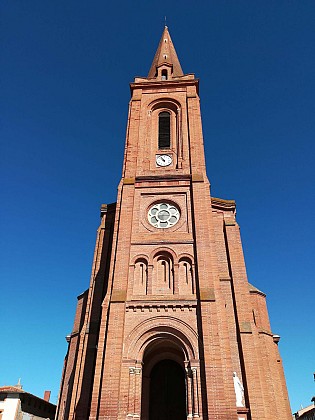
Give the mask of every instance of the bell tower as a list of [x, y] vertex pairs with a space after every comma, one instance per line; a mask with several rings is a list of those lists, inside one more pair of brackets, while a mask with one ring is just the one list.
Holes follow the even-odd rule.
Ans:
[[167, 27], [165, 27], [147, 78], [136, 77], [132, 84], [122, 177], [118, 188], [117, 203], [102, 206], [90, 285], [89, 289], [79, 296], [73, 331], [68, 338], [69, 345], [64, 367], [56, 419], [97, 419], [186, 420], [190, 418], [228, 420], [265, 420], [273, 419], [290, 420], [291, 416], [283, 370], [278, 350], [278, 337], [271, 332], [264, 293], [248, 283], [239, 230], [235, 217], [235, 202], [211, 197], [205, 162], [199, 98], [199, 83], [193, 74], [184, 74]]

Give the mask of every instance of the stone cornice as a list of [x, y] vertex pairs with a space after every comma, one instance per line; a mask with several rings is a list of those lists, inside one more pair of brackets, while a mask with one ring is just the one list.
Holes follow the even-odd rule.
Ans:
[[179, 180], [190, 181], [191, 179], [191, 175], [187, 174], [164, 174], [162, 177], [159, 173], [159, 175], [153, 175], [137, 176], [135, 179], [136, 182], [143, 182], [162, 181], [166, 180], [169, 181], [174, 180], [178, 181]]
[[235, 212], [236, 207], [236, 203], [235, 200], [227, 200], [219, 198], [213, 197], [211, 197], [211, 203], [213, 208], [221, 210], [230, 210], [234, 212]]
[[199, 83], [199, 79], [184, 79], [183, 77], [183, 79], [163, 81], [156, 81], [155, 79], [151, 80], [145, 79], [141, 79], [141, 81], [135, 82], [130, 83], [130, 87], [131, 93], [132, 93], [134, 89], [148, 89], [153, 88], [157, 90], [159, 88], [164, 89], [168, 88], [177, 87], [180, 85], [185, 86], [196, 86], [197, 91], [198, 93]]
[[116, 202], [114, 203], [106, 204], [102, 204], [100, 209], [100, 213], [101, 217], [105, 214], [109, 212], [114, 212], [116, 209]]

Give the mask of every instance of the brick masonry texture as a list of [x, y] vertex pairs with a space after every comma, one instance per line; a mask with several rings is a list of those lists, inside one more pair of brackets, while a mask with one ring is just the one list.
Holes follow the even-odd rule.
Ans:
[[[103, 419], [149, 419], [150, 408], [149, 385], [152, 368], [161, 360], [172, 360], [180, 365], [185, 373], [186, 401], [187, 418], [227, 420], [249, 419], [253, 420], [292, 419], [281, 360], [270, 326], [264, 294], [248, 283], [239, 229], [235, 217], [235, 202], [211, 197], [205, 163], [199, 97], [199, 84], [194, 75], [182, 75], [179, 70], [175, 48], [171, 46], [173, 64], [159, 49], [155, 59], [155, 75], [148, 78], [136, 78], [132, 84], [122, 179], [118, 188], [117, 203], [102, 206], [89, 289], [79, 297], [75, 319], [64, 366], [56, 419]], [[176, 206], [180, 214], [179, 221], [171, 227], [159, 229], [151, 225], [148, 219], [148, 210], [153, 204], [166, 202]], [[170, 114], [170, 149], [158, 150], [159, 113], [163, 110]], [[244, 387], [244, 394], [241, 406], [237, 407], [233, 378], [234, 371]], [[165, 167], [156, 165], [156, 155], [166, 154], [172, 158], [171, 164]], [[172, 41], [166, 27], [159, 48]]]

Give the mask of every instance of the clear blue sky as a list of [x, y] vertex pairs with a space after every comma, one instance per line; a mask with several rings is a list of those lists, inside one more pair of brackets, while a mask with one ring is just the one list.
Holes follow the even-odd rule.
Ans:
[[184, 72], [194, 72], [199, 78], [207, 165], [213, 196], [236, 200], [248, 273], [249, 281], [267, 294], [273, 332], [281, 335], [280, 347], [293, 411], [309, 404], [315, 390], [312, 374], [315, 370], [314, 307], [314, 230], [315, 51], [315, 1], [223, 0], [198, 2], [180, 1], [158, 3], [144, 0], [124, 0], [117, 2], [70, 0], [2, 0], [1, 67], [2, 93], [1, 162], [1, 310], [0, 385], [17, 383], [19, 376], [26, 391], [42, 396], [45, 389], [52, 389], [52, 401], [57, 400], [62, 365], [67, 346], [64, 337], [71, 331], [77, 296], [88, 287], [100, 204], [114, 202], [121, 173], [129, 95], [129, 84], [135, 75], [146, 76], [162, 33], [165, 14]]

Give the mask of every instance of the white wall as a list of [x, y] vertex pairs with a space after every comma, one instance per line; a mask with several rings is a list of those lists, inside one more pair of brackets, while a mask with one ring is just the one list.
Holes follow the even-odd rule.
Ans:
[[3, 410], [2, 416], [2, 420], [20, 420], [22, 417], [18, 415], [21, 414], [20, 407], [20, 401], [18, 397], [18, 394], [10, 394], [5, 400], [0, 402], [0, 409]]

